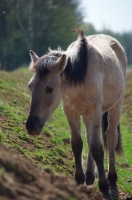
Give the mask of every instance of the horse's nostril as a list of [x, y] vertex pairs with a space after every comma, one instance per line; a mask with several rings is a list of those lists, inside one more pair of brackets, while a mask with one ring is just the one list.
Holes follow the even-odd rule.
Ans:
[[44, 118], [43, 117], [41, 118], [40, 116], [40, 118], [37, 116], [29, 116], [25, 124], [25, 127], [29, 135], [38, 135], [41, 131], [43, 127], [44, 123]]
[[39, 118], [36, 116], [29, 116], [25, 124], [27, 130], [33, 130], [36, 125], [38, 124]]

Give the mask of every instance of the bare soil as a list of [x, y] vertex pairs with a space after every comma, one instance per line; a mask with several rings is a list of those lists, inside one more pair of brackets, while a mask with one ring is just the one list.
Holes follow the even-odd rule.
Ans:
[[77, 200], [103, 200], [102, 194], [101, 194], [98, 189], [92, 186], [88, 187], [84, 185], [77, 187], [75, 183], [72, 179], [65, 176], [55, 175], [48, 169], [47, 172], [43, 171], [29, 161], [26, 156], [21, 154], [15, 150], [13, 150], [1, 144], [0, 145], [0, 199], [3, 200]]

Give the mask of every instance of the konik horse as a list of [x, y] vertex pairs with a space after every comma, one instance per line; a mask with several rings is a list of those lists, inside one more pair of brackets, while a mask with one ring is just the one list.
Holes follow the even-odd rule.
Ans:
[[[121, 136], [119, 124], [126, 85], [125, 83], [126, 75], [126, 68], [127, 62], [124, 50], [117, 40], [109, 36], [101, 34], [86, 37], [82, 29], [75, 29], [78, 34], [78, 39], [70, 45], [66, 51], [59, 50], [49, 50], [49, 52], [40, 58], [31, 50], [30, 53], [32, 61], [30, 65], [30, 70], [34, 72], [34, 76], [30, 79], [29, 86], [32, 96], [29, 114], [26, 124], [27, 132], [31, 135], [38, 135], [41, 131], [45, 123], [62, 100], [63, 109], [70, 126], [71, 134], [71, 144], [75, 159], [75, 179], [78, 184], [85, 184], [90, 185], [94, 183], [95, 177], [95, 165], [97, 166], [99, 177], [98, 185], [100, 190], [106, 199], [118, 198], [117, 179], [117, 173], [115, 167], [115, 152], [121, 153]], [[82, 154], [83, 144], [81, 136], [80, 123], [81, 116], [86, 128], [86, 136], [89, 150], [88, 153], [86, 172], [84, 174], [82, 163]], [[107, 177], [106, 177], [104, 166], [104, 152], [101, 140], [101, 126], [102, 129], [105, 145], [107, 144], [108, 156], [109, 160]]]

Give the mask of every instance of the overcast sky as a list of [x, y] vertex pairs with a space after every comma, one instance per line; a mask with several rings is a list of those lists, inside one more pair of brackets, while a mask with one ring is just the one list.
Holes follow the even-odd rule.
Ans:
[[115, 32], [132, 31], [132, 0], [81, 0], [81, 7], [83, 7], [85, 16], [85, 21], [88, 22], [92, 23], [97, 30], [100, 30], [104, 28], [108, 28]]

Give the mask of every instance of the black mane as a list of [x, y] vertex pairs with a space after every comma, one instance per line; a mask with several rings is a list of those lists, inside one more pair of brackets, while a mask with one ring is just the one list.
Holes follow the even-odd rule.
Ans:
[[[87, 41], [85, 37], [84, 37], [78, 42], [80, 42], [79, 47], [77, 51], [77, 52], [76, 56], [72, 58], [70, 55], [67, 60], [67, 64], [65, 69], [63, 73], [68, 81], [69, 81], [71, 85], [75, 85], [76, 86], [78, 84], [82, 84], [84, 80], [86, 74], [88, 63], [88, 46]], [[74, 48], [73, 46], [72, 48]]]

